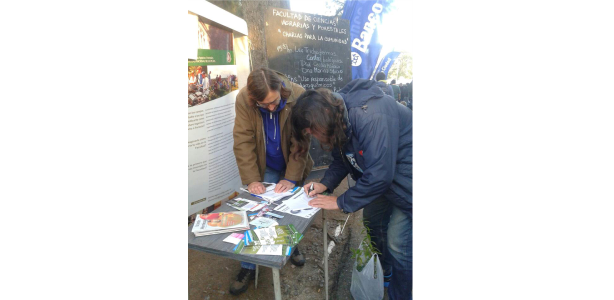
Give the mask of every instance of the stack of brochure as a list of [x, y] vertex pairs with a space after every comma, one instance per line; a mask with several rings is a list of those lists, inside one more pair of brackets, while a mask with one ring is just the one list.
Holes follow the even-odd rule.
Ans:
[[249, 246], [245, 246], [241, 241], [234, 249], [234, 253], [239, 254], [248, 254], [265, 255], [269, 255], [288, 256], [292, 253], [293, 247], [286, 245], [271, 245]]
[[197, 215], [192, 231], [197, 236], [205, 236], [215, 234], [248, 230], [250, 227], [246, 212], [244, 211], [232, 211], [230, 212], [225, 212], [205, 214], [201, 214]]
[[257, 245], [265, 245], [280, 244], [293, 246], [299, 243], [303, 236], [292, 224], [288, 225], [280, 225], [264, 228], [247, 230], [243, 239], [246, 246]]
[[303, 238], [303, 234], [297, 231], [295, 227], [291, 224], [289, 225], [280, 225], [246, 231], [244, 237], [233, 249], [235, 253], [240, 254], [275, 255], [290, 255], [294, 246]]

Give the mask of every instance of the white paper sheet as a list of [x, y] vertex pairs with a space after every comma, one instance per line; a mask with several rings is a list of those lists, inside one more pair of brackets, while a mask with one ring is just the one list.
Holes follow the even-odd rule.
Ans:
[[311, 207], [306, 209], [298, 210], [292, 210], [283, 202], [273, 210], [289, 214], [298, 216], [304, 218], [310, 218], [321, 209], [319, 208]]
[[308, 197], [306, 193], [302, 190], [301, 191], [297, 193], [289, 199], [284, 201], [283, 201], [290, 210], [298, 210], [310, 208], [312, 207], [308, 205], [309, 201], [315, 198], [316, 197]]
[[276, 193], [273, 191], [266, 192], [262, 194], [256, 195], [266, 200], [273, 202], [277, 201], [287, 196], [293, 195], [292, 194], [292, 190], [289, 190], [289, 191], [282, 193]]
[[264, 217], [260, 217], [250, 222], [250, 225], [259, 226], [257, 227], [263, 228], [279, 225], [275, 220], [268, 218]]

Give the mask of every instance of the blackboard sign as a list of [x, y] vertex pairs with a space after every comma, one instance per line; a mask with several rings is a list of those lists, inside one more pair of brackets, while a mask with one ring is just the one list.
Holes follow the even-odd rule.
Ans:
[[285, 9], [269, 8], [265, 20], [265, 31], [267, 54], [270, 68], [286, 74], [290, 80], [301, 85], [306, 89], [325, 87], [337, 92], [351, 80], [351, 70], [349, 28], [349, 21], [338, 17], [329, 17], [290, 11]]
[[[292, 82], [302, 85], [306, 90], [322, 87], [328, 88], [335, 93], [351, 80], [351, 68], [349, 30], [349, 21], [338, 17], [330, 17], [298, 12], [277, 8], [269, 8], [265, 17], [265, 31], [267, 55], [269, 63], [269, 68], [284, 73]], [[310, 153], [315, 163], [314, 167], [326, 167], [333, 161], [330, 153], [322, 150], [317, 140], [312, 139]]]

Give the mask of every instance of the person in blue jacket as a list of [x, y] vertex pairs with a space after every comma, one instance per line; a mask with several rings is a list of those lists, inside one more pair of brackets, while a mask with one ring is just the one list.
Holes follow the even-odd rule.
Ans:
[[[333, 160], [320, 183], [314, 183], [314, 190], [308, 195], [317, 197], [309, 202], [311, 206], [331, 210], [339, 209], [345, 213], [351, 213], [364, 208], [363, 215], [377, 248], [383, 255], [381, 260], [386, 279], [391, 277], [388, 292], [390, 299], [411, 299], [412, 283], [412, 111], [381, 91], [374, 80], [356, 79], [349, 83], [337, 93], [333, 93], [326, 89], [308, 90], [298, 98], [292, 112], [292, 124], [293, 136], [297, 139], [298, 149], [295, 155], [308, 151], [310, 136], [317, 138], [323, 147], [332, 151]], [[321, 195], [324, 191], [332, 192], [349, 173], [357, 184], [338, 197]], [[312, 183], [305, 184], [304, 189], [308, 190]]]
[[387, 95], [394, 97], [394, 92], [392, 86], [388, 85], [386, 81], [386, 74], [383, 72], [379, 72], [376, 76], [377, 86], [381, 88], [383, 92]]

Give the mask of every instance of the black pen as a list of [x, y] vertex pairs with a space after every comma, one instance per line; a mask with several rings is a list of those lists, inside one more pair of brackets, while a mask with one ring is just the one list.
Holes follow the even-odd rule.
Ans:
[[312, 183], [308, 190], [308, 195], [307, 196], [311, 195], [310, 194], [314, 189], [314, 184]]

